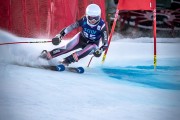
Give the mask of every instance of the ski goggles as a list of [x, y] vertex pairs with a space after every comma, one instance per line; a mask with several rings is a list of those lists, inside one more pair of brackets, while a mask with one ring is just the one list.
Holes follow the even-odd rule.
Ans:
[[98, 21], [100, 18], [100, 16], [87, 16], [88, 20], [94, 20]]

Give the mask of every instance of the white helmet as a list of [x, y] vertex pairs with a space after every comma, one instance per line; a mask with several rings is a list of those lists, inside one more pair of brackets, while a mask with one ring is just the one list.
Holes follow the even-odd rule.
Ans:
[[94, 25], [99, 22], [101, 15], [101, 11], [100, 7], [96, 4], [91, 4], [87, 6], [86, 11], [87, 23], [91, 25]]

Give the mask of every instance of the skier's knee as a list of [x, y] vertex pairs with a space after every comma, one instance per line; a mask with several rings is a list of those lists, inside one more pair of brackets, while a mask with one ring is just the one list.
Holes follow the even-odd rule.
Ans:
[[79, 59], [77, 53], [74, 53], [69, 56], [65, 58], [65, 61], [70, 64], [70, 63], [77, 62], [78, 62]]

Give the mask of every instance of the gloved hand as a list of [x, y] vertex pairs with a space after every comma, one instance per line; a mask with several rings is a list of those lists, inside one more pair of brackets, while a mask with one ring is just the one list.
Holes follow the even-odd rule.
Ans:
[[100, 57], [103, 51], [104, 51], [108, 48], [108, 44], [106, 44], [108, 43], [104, 44], [98, 49], [93, 53], [95, 57]]
[[101, 49], [98, 49], [93, 53], [95, 57], [100, 57], [103, 51], [103, 49], [99, 48]]
[[105, 44], [101, 46], [100, 49], [102, 49], [104, 51], [108, 48], [108, 44]]
[[62, 35], [61, 34], [57, 34], [53, 39], [52, 37], [52, 44], [55, 45], [59, 45], [59, 43], [60, 43], [62, 39]]
[[59, 44], [64, 36], [65, 34], [64, 30], [66, 30], [64, 29], [62, 30], [61, 31], [61, 32], [55, 36], [52, 40], [52, 44], [55, 45], [59, 45]]

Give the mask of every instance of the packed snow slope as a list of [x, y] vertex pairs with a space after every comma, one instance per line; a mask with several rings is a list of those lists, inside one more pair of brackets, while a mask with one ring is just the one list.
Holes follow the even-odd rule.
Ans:
[[[64, 41], [58, 46], [54, 46], [50, 43], [24, 44], [17, 44], [0, 46], [0, 120], [179, 120], [180, 116], [180, 52], [180, 42], [179, 38], [157, 38], [157, 69], [154, 71], [153, 62], [153, 38], [121, 39], [118, 35], [114, 35], [113, 40], [110, 46], [105, 63], [101, 64], [101, 58], [93, 58], [89, 68], [86, 67], [89, 61], [91, 56], [89, 56], [81, 60], [77, 63], [73, 63], [72, 66], [82, 66], [86, 70], [84, 74], [77, 74], [66, 71], [62, 72], [57, 72], [38, 68], [38, 66], [49, 64], [49, 62], [38, 58], [38, 56], [43, 49], [50, 50], [65, 44], [68, 40]], [[0, 43], [6, 42], [29, 41], [43, 41], [48, 39], [20, 38], [6, 32], [0, 30]], [[50, 63], [51, 64], [55, 64], [70, 53], [56, 58]]]

